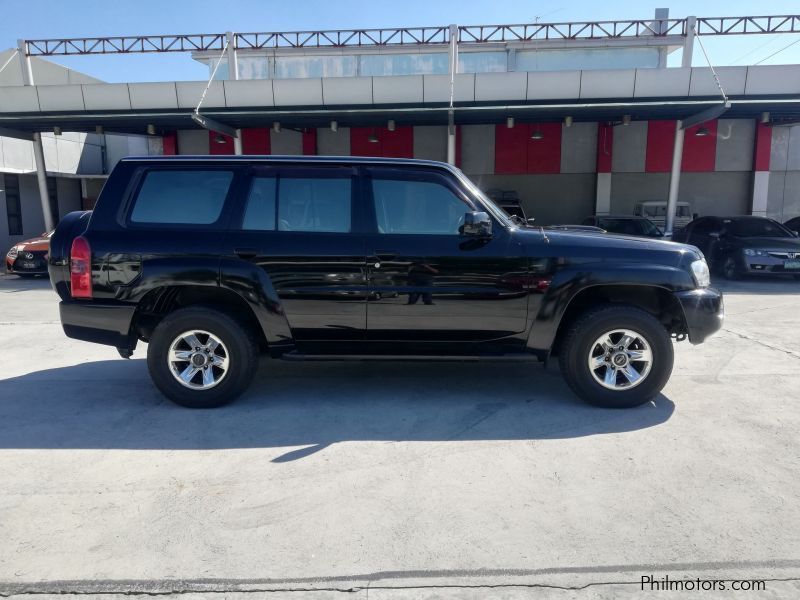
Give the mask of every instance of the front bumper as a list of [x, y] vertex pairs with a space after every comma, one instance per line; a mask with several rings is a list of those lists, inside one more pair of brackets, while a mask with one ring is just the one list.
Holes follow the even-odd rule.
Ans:
[[[47, 262], [42, 260], [36, 260], [28, 261], [17, 258], [13, 260], [7, 257], [5, 260], [6, 271], [10, 274], [45, 275], [48, 273]], [[23, 264], [29, 262], [34, 266], [30, 267], [27, 266], [23, 267]]]
[[787, 265], [794, 266], [798, 263], [800, 263], [800, 259], [796, 260], [783, 259], [770, 256], [744, 256], [740, 259], [743, 269], [743, 273], [749, 275], [770, 274], [774, 275], [779, 274], [783, 275], [792, 274], [800, 275], [800, 268], [787, 268]]
[[721, 292], [713, 288], [699, 288], [694, 290], [679, 292], [675, 294], [683, 309], [687, 328], [688, 338], [692, 344], [699, 344], [722, 327], [724, 316], [724, 304]]
[[131, 335], [131, 323], [136, 309], [135, 305], [104, 303], [98, 303], [94, 301], [66, 300], [59, 303], [60, 317], [65, 334], [70, 338], [122, 348], [131, 349], [135, 348], [136, 338]]

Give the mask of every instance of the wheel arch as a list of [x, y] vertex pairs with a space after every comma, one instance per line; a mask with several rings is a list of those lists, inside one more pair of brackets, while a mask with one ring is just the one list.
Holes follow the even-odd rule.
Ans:
[[639, 284], [598, 284], [582, 288], [569, 299], [555, 329], [550, 347], [550, 354], [557, 356], [566, 331], [578, 319], [589, 310], [604, 305], [633, 306], [641, 309], [656, 317], [670, 334], [682, 340], [688, 330], [683, 308], [680, 302], [670, 290], [659, 286]]

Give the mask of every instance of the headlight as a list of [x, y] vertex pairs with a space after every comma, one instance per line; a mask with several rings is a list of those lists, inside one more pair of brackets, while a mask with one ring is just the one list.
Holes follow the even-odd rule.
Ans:
[[744, 255], [749, 256], [766, 256], [767, 252], [763, 250], [759, 249], [753, 249], [747, 248], [743, 250]]
[[11, 259], [15, 259], [17, 257], [18, 253], [18, 246], [14, 245], [9, 251], [8, 250], [7, 257]]
[[704, 259], [702, 259], [691, 262], [691, 269], [695, 280], [698, 287], [704, 288], [710, 286], [710, 274], [708, 266]]

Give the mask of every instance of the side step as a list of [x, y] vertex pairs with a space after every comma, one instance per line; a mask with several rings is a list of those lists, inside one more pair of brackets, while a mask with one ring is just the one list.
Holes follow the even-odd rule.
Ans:
[[412, 362], [508, 362], [535, 363], [541, 362], [535, 355], [531, 354], [471, 355], [367, 355], [347, 354], [343, 355], [323, 354], [306, 354], [295, 352], [290, 352], [282, 355], [278, 359], [289, 361], [379, 361]]

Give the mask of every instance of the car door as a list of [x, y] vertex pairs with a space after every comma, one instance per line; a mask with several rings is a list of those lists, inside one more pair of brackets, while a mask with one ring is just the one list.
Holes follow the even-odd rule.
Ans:
[[455, 178], [439, 170], [417, 170], [370, 167], [365, 169], [365, 206], [372, 219], [373, 233], [367, 237], [367, 259], [370, 295], [367, 305], [367, 339], [377, 341], [409, 340], [447, 342], [490, 340], [519, 333], [525, 329], [527, 313], [527, 299], [524, 276], [527, 272], [527, 261], [518, 243], [493, 217], [493, 231], [491, 237], [477, 238], [459, 234], [465, 213], [484, 209]]
[[720, 238], [723, 228], [721, 220], [714, 217], [706, 217], [695, 220], [690, 226], [687, 235], [687, 243], [695, 246], [699, 248], [710, 264], [719, 258], [720, 242]]
[[365, 238], [358, 225], [359, 217], [355, 168], [346, 166], [283, 165], [285, 166], [253, 166], [244, 191], [244, 200], [233, 218], [234, 224], [226, 239], [227, 254], [234, 259], [255, 263], [267, 273], [277, 293], [296, 342], [363, 340], [366, 329], [366, 303]]

